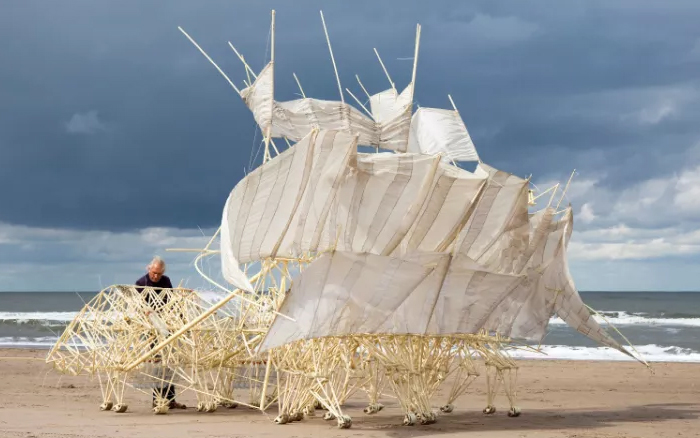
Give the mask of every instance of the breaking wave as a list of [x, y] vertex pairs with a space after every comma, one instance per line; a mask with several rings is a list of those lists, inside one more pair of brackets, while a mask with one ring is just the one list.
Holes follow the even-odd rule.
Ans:
[[59, 323], [67, 323], [73, 320], [78, 313], [79, 312], [0, 312], [0, 322], [13, 322], [17, 324], [24, 324], [36, 322]]
[[[633, 325], [658, 326], [672, 326], [695, 327], [700, 327], [700, 317], [686, 314], [654, 315], [650, 315], [646, 313], [630, 313], [623, 311], [599, 311], [600, 315], [594, 315], [594, 319], [601, 324], [608, 322], [616, 326]], [[555, 317], [550, 320], [550, 324], [555, 325], [565, 325], [566, 323], [558, 317]]]
[[[546, 345], [541, 347], [542, 353], [520, 350], [509, 352], [511, 356], [524, 359], [577, 360], [604, 361], [633, 361], [635, 360], [616, 350], [606, 347], [587, 347], [556, 345]], [[692, 349], [675, 346], [665, 346], [651, 344], [647, 345], [638, 345], [634, 347], [644, 360], [651, 362], [696, 362], [700, 363], [700, 352], [696, 351]]]
[[[653, 316], [643, 313], [629, 313], [622, 311], [602, 311], [601, 316], [595, 315], [594, 317], [599, 323], [605, 324], [606, 320], [614, 325], [636, 325], [682, 327], [700, 327], [700, 317], [689, 317], [685, 314], [671, 315], [659, 317]], [[0, 322], [19, 324], [55, 325], [57, 323], [68, 323], [74, 319], [78, 312], [64, 311], [66, 312], [0, 312]], [[212, 305], [223, 298], [226, 294], [208, 291], [201, 296]], [[557, 317], [553, 317], [549, 323], [553, 325], [565, 325], [564, 321]], [[232, 304], [239, 300], [233, 299]]]

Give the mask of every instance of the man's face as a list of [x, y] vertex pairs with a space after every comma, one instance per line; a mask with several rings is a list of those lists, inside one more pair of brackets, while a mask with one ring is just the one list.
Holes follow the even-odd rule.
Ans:
[[149, 266], [148, 274], [151, 281], [154, 282], [158, 282], [162, 277], [164, 273], [164, 271], [163, 266], [156, 264], [152, 264], [154, 265]]

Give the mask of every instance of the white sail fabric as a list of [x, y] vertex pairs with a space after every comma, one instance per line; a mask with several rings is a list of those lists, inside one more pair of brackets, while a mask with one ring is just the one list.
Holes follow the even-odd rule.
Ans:
[[[497, 263], [513, 263], [513, 257], [527, 248], [528, 225], [527, 220], [527, 197], [528, 181], [511, 174], [493, 168], [480, 162], [475, 173], [479, 175], [488, 175], [487, 185], [469, 221], [458, 237], [457, 242], [457, 253], [467, 256], [481, 264], [487, 266]], [[495, 253], [507, 256], [508, 260], [502, 262], [496, 257], [492, 257]], [[510, 245], [515, 245], [515, 249], [508, 254], [504, 253]], [[500, 253], [496, 250], [504, 250]]]
[[275, 102], [272, 120], [272, 127], [271, 136], [276, 137], [286, 137], [291, 140], [296, 141], [308, 134], [310, 130], [315, 129], [340, 131], [353, 135], [359, 135], [358, 144], [377, 147], [386, 147], [381, 144], [377, 127], [374, 121], [349, 104], [338, 101], [333, 101], [306, 98], [283, 102]]
[[356, 165], [352, 166], [338, 192], [325, 226], [324, 238], [319, 248], [332, 248], [336, 250], [399, 256], [416, 251], [441, 252], [451, 245], [461, 229], [465, 226], [477, 199], [485, 184], [486, 178], [477, 176], [467, 171], [440, 162], [436, 157], [408, 154], [358, 154]]
[[[594, 318], [588, 308], [583, 302], [575, 286], [569, 270], [566, 250], [573, 226], [573, 216], [571, 208], [568, 208], [566, 213], [556, 226], [556, 230], [548, 241], [546, 246], [553, 247], [550, 261], [542, 277], [548, 282], [547, 289], [553, 296], [553, 306], [556, 313], [562, 320], [582, 334], [599, 343], [618, 350], [634, 358], [631, 354], [607, 333]], [[549, 251], [545, 251], [545, 257], [548, 257]], [[553, 237], [557, 237], [556, 244]]]
[[579, 332], [597, 342], [634, 357], [602, 328], [592, 316], [581, 299], [569, 274], [566, 251], [573, 223], [572, 211], [568, 208], [560, 220], [554, 221], [554, 209], [548, 208], [530, 218], [534, 225], [528, 249], [518, 261], [518, 274], [497, 273], [484, 268], [466, 256], [443, 253], [417, 252], [398, 257], [342, 252], [325, 254], [311, 264], [294, 283], [291, 294], [285, 299], [281, 311], [297, 321], [276, 318], [262, 346], [264, 350], [302, 339], [359, 334], [423, 334], [434, 335], [473, 334], [483, 330], [521, 339], [541, 341], [552, 315], [556, 314]]
[[530, 236], [528, 248], [521, 255], [514, 267], [514, 274], [528, 272], [536, 278], [537, 283], [524, 300], [514, 323], [512, 336], [540, 341], [545, 335], [550, 319], [555, 314], [554, 303], [556, 296], [553, 292], [557, 287], [556, 276], [552, 279], [550, 265], [553, 260], [544, 258], [545, 248], [557, 242], [561, 236], [562, 224], [566, 218], [554, 222], [555, 209], [547, 208], [530, 217]]
[[224, 277], [233, 284], [241, 285], [240, 264], [275, 256], [292, 257], [331, 249], [378, 254], [405, 254], [416, 250], [434, 252], [448, 247], [466, 223], [486, 180], [461, 169], [442, 164], [436, 157], [408, 154], [357, 154], [354, 139], [347, 134], [334, 131], [316, 131], [245, 177], [232, 191], [224, 209], [221, 227], [221, 248]]
[[465, 226], [473, 211], [486, 185], [486, 175], [477, 175], [457, 167], [441, 163], [438, 169], [425, 202], [412, 227], [392, 255], [399, 256], [415, 251], [432, 252], [444, 252], [452, 245], [458, 234]]
[[[423, 282], [428, 281], [442, 257], [438, 255], [421, 254], [413, 258], [401, 259], [364, 254], [334, 252], [325, 254], [310, 264], [295, 281], [279, 311], [293, 319], [276, 318], [262, 343], [261, 351], [280, 346], [297, 340], [349, 334], [391, 332], [388, 326], [404, 300]], [[411, 316], [398, 319], [408, 325], [403, 330], [419, 332], [421, 314], [426, 309], [416, 308]]]
[[349, 104], [339, 101], [333, 101], [305, 98], [282, 102], [274, 101], [274, 65], [270, 62], [260, 73], [252, 84], [241, 91], [240, 95], [253, 114], [254, 118], [264, 133], [269, 129], [272, 137], [284, 137], [293, 141], [298, 141], [305, 137], [312, 129], [333, 130], [359, 136], [357, 144], [402, 152], [406, 152], [410, 122], [412, 84], [393, 100], [383, 99], [376, 114], [382, 121], [374, 120]]
[[[454, 335], [475, 334], [484, 331], [519, 338], [532, 339], [541, 336], [541, 327], [546, 327], [552, 308], [568, 324], [591, 339], [630, 355], [625, 349], [605, 332], [585, 308], [568, 275], [565, 258], [558, 256], [540, 276], [531, 270], [525, 275], [507, 275], [486, 271], [464, 256], [454, 257], [445, 253], [418, 253], [401, 258], [342, 252], [325, 253], [313, 262], [294, 282], [280, 309], [281, 313], [290, 316], [293, 320], [276, 317], [260, 347], [261, 352], [300, 340], [337, 336], [372, 334]], [[533, 296], [546, 298], [541, 302], [532, 301]], [[551, 288], [559, 288], [559, 294], [552, 293]], [[539, 304], [535, 309], [527, 309], [533, 304]]]
[[379, 147], [402, 152], [407, 150], [407, 145], [411, 121], [412, 102], [413, 90], [413, 83], [410, 83], [399, 95], [394, 88], [370, 96], [370, 104], [372, 116], [377, 125], [379, 133]]
[[428, 195], [440, 162], [432, 157], [408, 154], [359, 154], [356, 163], [350, 170], [338, 191], [331, 213], [327, 219], [324, 246], [351, 252], [367, 252], [375, 254], [390, 254], [401, 242], [418, 216]]
[[[504, 297], [520, 290], [526, 278], [489, 273], [479, 269], [472, 261], [464, 260], [451, 264], [451, 255], [444, 253], [418, 253], [402, 258], [343, 252], [325, 253], [309, 265], [295, 281], [279, 311], [295, 320], [276, 318], [261, 345], [260, 352], [302, 339], [359, 334], [399, 334], [436, 335], [477, 332], [482, 329], [492, 331], [504, 328], [507, 321], [489, 317], [494, 309], [505, 305]], [[470, 317], [465, 320], [465, 311]]]
[[[301, 224], [308, 218], [314, 218], [309, 223], [313, 226], [318, 219], [313, 215], [322, 213], [325, 207], [319, 203], [329, 203], [333, 196], [332, 189], [346, 170], [348, 162], [355, 152], [357, 139], [346, 134], [333, 131], [312, 131], [309, 135], [287, 150], [247, 175], [231, 192], [226, 202], [222, 217], [220, 242], [223, 274], [226, 280], [238, 287], [246, 290], [250, 286], [242, 281], [243, 274], [240, 269], [239, 264], [277, 255], [288, 255], [292, 249], [290, 244], [282, 246], [284, 237], [295, 235], [301, 227], [302, 233], [310, 229]], [[310, 236], [321, 230], [311, 229]], [[292, 238], [291, 243], [298, 241]]]
[[440, 153], [446, 161], [479, 161], [479, 157], [471, 138], [459, 114], [454, 110], [420, 107], [412, 117], [408, 142], [408, 151], [434, 155]]
[[404, 114], [410, 107], [412, 103], [413, 84], [409, 84], [399, 95], [395, 89], [391, 88], [370, 96], [370, 107], [373, 118], [378, 123], [387, 123]]
[[241, 90], [240, 95], [246, 104], [252, 111], [255, 120], [258, 124], [264, 133], [272, 124], [272, 115], [274, 104], [273, 88], [274, 72], [274, 64], [268, 63], [259, 74], [253, 84]]

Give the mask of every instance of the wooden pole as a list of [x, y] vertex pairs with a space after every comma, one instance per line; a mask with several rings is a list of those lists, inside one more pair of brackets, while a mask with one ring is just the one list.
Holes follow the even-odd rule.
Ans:
[[293, 71], [293, 76], [299, 88], [303, 98], [306, 98], [305, 94], [299, 80], [298, 79], [295, 73]]
[[342, 91], [342, 87], [340, 81], [336, 65], [334, 58], [330, 41], [326, 26], [324, 16], [321, 10], [320, 13], [324, 30], [332, 62], [336, 77], [339, 92], [342, 104], [344, 102], [344, 95]]
[[248, 77], [248, 81], [252, 83], [250, 79], [250, 75], [252, 75], [253, 79], [257, 79], [257, 75], [256, 74], [245, 60], [242, 54], [239, 53], [237, 49], [233, 46], [231, 42], [229, 40], [228, 44], [237, 56], [242, 63], [243, 63], [247, 73]]
[[553, 187], [553, 191], [547, 206], [548, 209], [550, 207], [553, 201], [554, 197], [558, 190], [559, 186], [559, 184], [557, 184]]
[[271, 58], [270, 63], [272, 70], [272, 76], [271, 87], [272, 89], [270, 107], [270, 118], [269, 123], [264, 132], [265, 138], [265, 148], [263, 164], [271, 159], [271, 155], [269, 147], [270, 144], [271, 132], [274, 102], [274, 75], [275, 65], [274, 67], [275, 57], [275, 10], [272, 10], [271, 15]]
[[240, 95], [240, 91], [224, 72], [221, 69], [209, 56], [182, 28], [178, 26], [178, 28], [190, 41], [210, 62], [219, 72], [229, 83], [234, 89]]
[[557, 211], [558, 210], [561, 203], [565, 196], [570, 184], [572, 180], [576, 170], [574, 169], [572, 172], [570, 177], [567, 183], [560, 199], [556, 207]]
[[417, 72], [417, 67], [419, 51], [421, 28], [420, 24], [417, 24], [416, 31], [416, 36], [414, 54], [414, 59], [411, 82], [412, 86], [411, 95], [411, 104], [413, 101], [415, 87], [415, 83]]
[[373, 48], [374, 51], [385, 74], [392, 88], [397, 95], [398, 93], [395, 86], [395, 85], [390, 76], [376, 48]]
[[346, 88], [346, 90], [350, 95], [362, 108], [368, 115], [371, 118], [373, 118], [373, 115], [371, 113], [359, 100], [350, 90]]
[[358, 82], [358, 83], [362, 89], [365, 93], [368, 99], [371, 99], [371, 97], [370, 95], [360, 80], [359, 75], [356, 74], [355, 76]]

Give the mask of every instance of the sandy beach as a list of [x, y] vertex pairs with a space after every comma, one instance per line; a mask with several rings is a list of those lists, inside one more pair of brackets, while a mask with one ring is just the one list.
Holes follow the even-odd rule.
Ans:
[[84, 377], [60, 376], [44, 363], [45, 350], [1, 349], [0, 357], [0, 437], [249, 437], [258, 436], [281, 437], [407, 437], [456, 436], [500, 437], [700, 437], [700, 364], [653, 363], [654, 375], [640, 364], [626, 362], [523, 360], [519, 376], [519, 404], [524, 414], [518, 418], [506, 417], [507, 401], [501, 394], [496, 403], [499, 410], [493, 417], [480, 413], [485, 404], [485, 379], [477, 379], [470, 392], [457, 401], [454, 413], [440, 416], [437, 424], [426, 426], [401, 426], [402, 416], [395, 402], [384, 400], [386, 409], [371, 417], [361, 412], [366, 402], [360, 395], [351, 400], [346, 410], [355, 422], [350, 430], [338, 430], [333, 422], [325, 422], [319, 417], [282, 426], [271, 423], [276, 413], [273, 408], [266, 415], [246, 408], [221, 409], [213, 413], [198, 413], [193, 393], [185, 393], [177, 399], [190, 407], [157, 417], [151, 413], [149, 397], [134, 390], [128, 395], [129, 411], [123, 414], [99, 411], [100, 395], [98, 382]]

